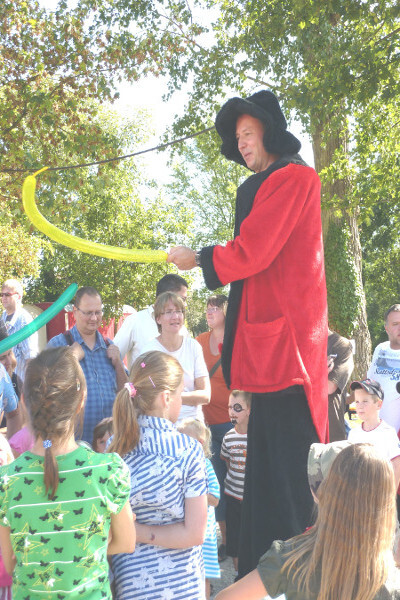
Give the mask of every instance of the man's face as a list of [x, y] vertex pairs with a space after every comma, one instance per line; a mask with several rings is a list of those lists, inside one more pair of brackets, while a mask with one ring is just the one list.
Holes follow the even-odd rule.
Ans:
[[392, 311], [388, 316], [385, 325], [385, 329], [387, 333], [391, 348], [396, 350], [400, 349], [400, 311]]
[[92, 296], [84, 294], [81, 299], [79, 306], [74, 306], [73, 310], [77, 328], [81, 335], [93, 335], [101, 325], [103, 312], [102, 309], [102, 304], [100, 296]]
[[13, 289], [7, 286], [3, 286], [1, 290], [2, 295], [1, 298], [3, 306], [7, 314], [13, 314], [17, 308], [18, 302], [20, 299], [20, 295]]
[[246, 163], [247, 167], [257, 173], [265, 170], [270, 162], [270, 156], [266, 150], [263, 143], [264, 127], [261, 121], [249, 115], [244, 114], [237, 119], [236, 128], [236, 137], [238, 144], [238, 149]]

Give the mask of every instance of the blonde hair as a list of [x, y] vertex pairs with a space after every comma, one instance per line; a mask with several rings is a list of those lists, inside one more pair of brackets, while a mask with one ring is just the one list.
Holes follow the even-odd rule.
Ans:
[[113, 408], [113, 420], [114, 436], [109, 448], [109, 452], [116, 452], [121, 456], [133, 450], [139, 442], [140, 432], [136, 416], [149, 413], [152, 409], [155, 401], [160, 392], [168, 390], [173, 393], [177, 390], [182, 381], [183, 375], [183, 369], [175, 358], [165, 353], [158, 351], [152, 351], [140, 355], [133, 364], [128, 378], [135, 388], [134, 397], [126, 387], [119, 391], [116, 397]]
[[321, 484], [318, 493], [319, 502], [316, 525], [304, 534], [293, 539], [299, 542], [298, 546], [287, 554], [287, 559], [282, 568], [288, 571], [301, 589], [309, 593], [311, 580], [317, 570], [321, 572], [321, 581], [317, 600], [372, 600], [387, 579], [389, 563], [394, 561], [391, 549], [395, 527], [395, 486], [393, 468], [370, 444], [353, 444], [342, 450], [334, 461], [327, 477]]
[[78, 361], [69, 347], [62, 347], [46, 349], [28, 363], [24, 383], [23, 394], [31, 428], [35, 438], [40, 437], [43, 441], [49, 440], [52, 445], [44, 449], [44, 482], [49, 498], [53, 498], [57, 490], [59, 481], [58, 466], [54, 453], [53, 445], [58, 445], [69, 437], [74, 430], [77, 424], [82, 425], [83, 414], [82, 401], [86, 394], [86, 380]]
[[183, 433], [198, 440], [202, 444], [204, 452], [206, 458], [211, 458], [212, 454], [211, 447], [211, 432], [209, 428], [203, 422], [198, 419], [192, 419], [188, 418], [183, 420], [179, 423], [178, 430]]
[[[185, 306], [184, 302], [181, 297], [170, 291], [166, 291], [168, 292], [164, 292], [157, 297], [154, 306], [154, 317], [156, 321], [161, 315], [163, 313], [168, 302], [171, 302], [175, 307], [183, 312], [183, 317], [185, 317]], [[157, 327], [160, 334], [162, 330], [161, 325], [157, 322]]]
[[246, 405], [249, 410], [251, 407], [251, 402], [252, 394], [249, 392], [244, 391], [235, 389], [230, 392], [230, 396], [234, 398], [242, 398]]
[[6, 287], [8, 287], [14, 291], [14, 292], [19, 294], [22, 299], [23, 293], [23, 287], [21, 283], [21, 282], [16, 279], [7, 279], [7, 280], [3, 282], [2, 287], [3, 290]]

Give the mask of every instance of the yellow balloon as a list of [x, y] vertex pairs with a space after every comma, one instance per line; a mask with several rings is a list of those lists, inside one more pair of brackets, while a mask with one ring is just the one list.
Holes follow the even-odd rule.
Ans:
[[82, 252], [111, 259], [146, 263], [165, 262], [167, 257], [167, 252], [159, 250], [128, 249], [111, 246], [88, 241], [69, 234], [57, 228], [44, 218], [37, 208], [35, 201], [36, 175], [46, 169], [42, 169], [31, 176], [26, 177], [23, 185], [22, 196], [24, 209], [29, 219], [36, 228], [53, 240], [63, 245]]

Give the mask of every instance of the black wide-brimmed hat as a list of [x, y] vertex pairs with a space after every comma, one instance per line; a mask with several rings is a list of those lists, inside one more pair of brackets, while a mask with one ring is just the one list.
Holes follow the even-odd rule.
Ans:
[[265, 132], [263, 141], [265, 149], [270, 153], [281, 155], [298, 153], [301, 147], [300, 141], [287, 130], [287, 123], [275, 95], [269, 91], [260, 91], [245, 99], [237, 97], [232, 98], [225, 103], [218, 113], [215, 122], [216, 129], [222, 140], [221, 153], [227, 158], [245, 166], [246, 164], [238, 149], [238, 144], [236, 138], [236, 123], [239, 116], [247, 114], [260, 120], [265, 125]]

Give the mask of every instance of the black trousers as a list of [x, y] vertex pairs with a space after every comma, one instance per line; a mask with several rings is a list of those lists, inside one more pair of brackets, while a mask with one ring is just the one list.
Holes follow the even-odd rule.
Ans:
[[248, 431], [248, 440], [239, 550], [239, 578], [243, 577], [257, 566], [259, 559], [276, 539], [285, 540], [303, 532], [311, 522], [313, 507], [313, 501], [308, 483], [307, 472], [307, 460], [310, 444], [319, 441], [311, 416], [303, 386], [293, 386], [284, 390], [277, 392], [252, 395], [252, 403]]

